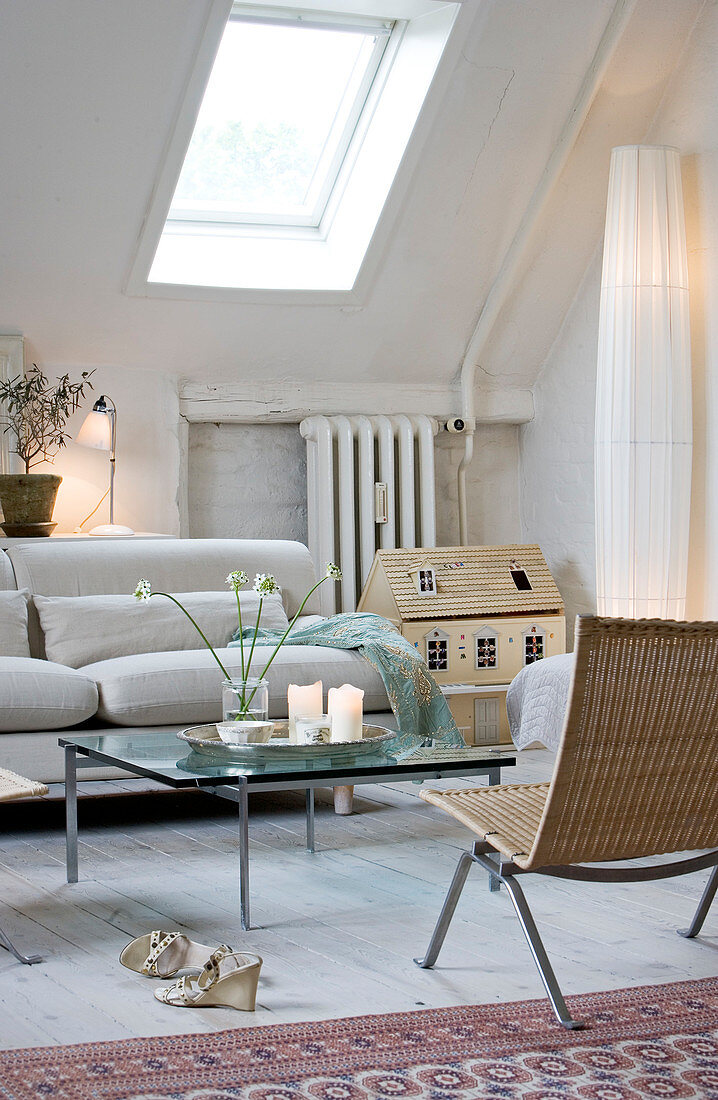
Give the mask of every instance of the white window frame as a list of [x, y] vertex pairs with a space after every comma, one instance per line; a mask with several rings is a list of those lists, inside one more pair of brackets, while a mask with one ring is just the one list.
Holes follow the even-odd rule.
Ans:
[[[232, 0], [212, 0], [193, 66], [139, 236], [137, 248], [124, 288], [129, 296], [268, 304], [360, 304], [368, 292], [382, 255], [383, 242], [395, 219], [400, 215], [411, 180], [467, 34], [474, 21], [470, 6], [447, 0], [308, 0], [317, 11], [352, 11], [406, 22], [392, 58], [390, 41], [370, 92], [371, 108], [362, 113], [351, 148], [344, 161], [320, 226], [219, 226], [208, 223], [167, 224], [167, 216], [217, 50], [232, 8]], [[374, 243], [374, 234], [381, 218], [382, 234]]]
[[236, 212], [208, 202], [205, 211], [194, 207], [170, 206], [167, 224], [209, 224], [225, 228], [235, 226], [285, 227], [290, 226], [319, 228], [334, 190], [340, 183], [339, 176], [346, 157], [351, 157], [351, 146], [358, 140], [359, 124], [363, 117], [364, 127], [369, 122], [365, 114], [373, 109], [370, 94], [374, 82], [379, 77], [382, 61], [388, 49], [389, 64], [394, 55], [405, 21], [383, 20], [362, 20], [339, 13], [322, 17], [320, 13], [304, 9], [271, 9], [264, 11], [235, 1], [227, 24], [234, 22], [289, 27], [308, 26], [352, 33], [371, 33], [377, 36], [372, 55], [342, 131], [341, 137], [331, 158], [324, 153], [320, 156], [310, 186], [314, 191], [310, 214], [291, 213], [279, 214]]
[[443, 641], [446, 646], [446, 669], [436, 669], [430, 671], [448, 672], [451, 665], [451, 657], [450, 648], [451, 636], [446, 632], [440, 628], [435, 627], [424, 636], [425, 646], [425, 658], [429, 668], [429, 643], [433, 641]]
[[[490, 627], [476, 629], [473, 634], [474, 662], [476, 671], [496, 671], [499, 666], [499, 641], [497, 631]], [[494, 658], [495, 662], [493, 666], [479, 666], [477, 644], [479, 638], [493, 638], [495, 646], [495, 653]]]
[[548, 634], [546, 628], [537, 624], [533, 624], [522, 632], [522, 664], [524, 667], [528, 664], [536, 663], [535, 661], [527, 662], [526, 643], [527, 639], [533, 637], [541, 637], [542, 641], [542, 655], [536, 659], [541, 660], [546, 657], [546, 643]]

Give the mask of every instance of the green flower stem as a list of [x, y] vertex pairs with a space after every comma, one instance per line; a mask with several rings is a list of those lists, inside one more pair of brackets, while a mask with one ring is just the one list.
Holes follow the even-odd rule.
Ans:
[[235, 588], [235, 592], [237, 604], [239, 627], [240, 643], [241, 663], [242, 677], [243, 681], [246, 679], [243, 642], [242, 633], [242, 623], [241, 606], [239, 588]]
[[227, 680], [231, 680], [232, 678], [218, 657], [214, 649], [202, 630], [194, 619], [178, 600], [170, 594], [163, 592], [151, 592], [150, 598], [156, 596], [164, 596], [173, 602], [186, 616], [195, 628], [207, 646], [224, 675]]
[[[308, 592], [298, 610], [289, 624], [287, 629], [282, 636], [270, 658], [259, 677], [259, 681], [263, 680], [272, 663], [303, 610], [311, 596], [325, 580], [330, 578], [326, 576], [318, 581]], [[258, 614], [254, 637], [248, 665], [249, 666], [257, 637], [257, 633], [261, 616], [261, 599], [260, 601], [260, 609]], [[257, 689], [256, 687], [247, 703], [247, 708], [251, 703], [252, 699]]]
[[310, 589], [288, 627], [282, 636], [264, 669], [260, 675], [260, 680], [264, 678], [272, 663], [284, 642], [298, 619], [311, 596], [325, 580], [330, 579], [326, 575]]
[[[245, 682], [249, 674], [258, 634], [261, 617], [264, 596], [260, 596], [259, 605], [252, 643], [249, 656], [247, 660]], [[257, 689], [255, 688], [245, 706], [245, 710], [249, 707]], [[260, 682], [263, 677], [263, 673], [259, 678]], [[244, 696], [242, 701], [244, 705]]]

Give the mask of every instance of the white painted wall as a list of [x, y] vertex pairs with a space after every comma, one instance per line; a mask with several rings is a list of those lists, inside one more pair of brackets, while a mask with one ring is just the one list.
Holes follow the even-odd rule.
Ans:
[[306, 444], [300, 434], [298, 424], [258, 424], [201, 423], [189, 425], [188, 489], [189, 537], [225, 537], [295, 539], [307, 544]]
[[[476, 431], [474, 457], [467, 473], [468, 540], [470, 544], [483, 545], [507, 544], [521, 541], [517, 471], [519, 462], [519, 429], [513, 425], [479, 425]], [[464, 451], [463, 438], [441, 431], [436, 438], [437, 541], [439, 545], [455, 545], [459, 542], [458, 519], [457, 470]]]
[[570, 635], [575, 614], [595, 612], [595, 574], [593, 466], [594, 410], [601, 255], [597, 252], [534, 389], [535, 419], [520, 428], [520, 464], [519, 485], [522, 539], [539, 543], [565, 602]]
[[[123, 290], [210, 0], [122, 0], [120, 4], [93, 0], [0, 0], [0, 67], [5, 85], [17, 94], [0, 96], [0, 125], [6, 154], [1, 174], [2, 258], [0, 265], [0, 327], [22, 332], [39, 344], [48, 362], [96, 362], [169, 372], [185, 380], [244, 386], [311, 382], [328, 386], [361, 382], [380, 390], [385, 383], [448, 384], [457, 373], [473, 323], [589, 64], [614, 0], [477, 0], [464, 5], [460, 33], [430, 94], [371, 247], [377, 273], [361, 295], [335, 304], [288, 304], [280, 298], [269, 302], [182, 301], [130, 296]], [[538, 343], [535, 324], [510, 357], [517, 373], [510, 385], [531, 385], [539, 362], [525, 352]], [[556, 325], [552, 306], [542, 305], [540, 324], [552, 337]], [[502, 389], [502, 377], [489, 384]]]
[[[134, 530], [179, 534], [178, 490], [180, 471], [180, 449], [178, 437], [179, 407], [176, 380], [154, 371], [121, 369], [98, 366], [92, 376], [93, 389], [83, 407], [68, 422], [69, 435], [75, 436], [93, 403], [102, 392], [108, 394], [117, 405], [117, 456], [115, 486], [115, 522], [131, 526]], [[52, 464], [42, 463], [33, 471], [57, 473], [63, 477], [53, 518], [57, 523], [57, 532], [71, 532], [95, 506], [109, 484], [109, 454], [70, 442]], [[26, 365], [36, 360], [51, 380], [67, 370], [73, 380], [80, 377], [81, 370], [93, 370], [93, 364], [60, 364], [45, 362], [38, 348], [30, 343], [26, 348]], [[109, 505], [107, 499], [83, 530], [109, 521]]]
[[[189, 425], [189, 532], [192, 537], [292, 538], [307, 542], [306, 445], [296, 424], [202, 424]], [[510, 425], [491, 425], [478, 427], [474, 460], [467, 481], [470, 521], [471, 542], [502, 543], [518, 541], [520, 532], [518, 512], [518, 429]], [[458, 543], [457, 469], [464, 449], [462, 439], [440, 431], [436, 441], [437, 534], [440, 546]]]
[[[642, 134], [627, 134], [623, 140], [675, 145], [682, 155], [690, 272], [692, 351], [694, 374], [694, 465], [687, 615], [698, 618], [718, 618], [718, 57], [718, 3], [707, 0], [651, 126]], [[594, 610], [593, 453], [593, 409], [596, 363], [596, 340], [600, 284], [601, 246], [597, 240], [597, 250], [563, 326], [545, 362], [534, 391], [536, 414], [534, 422], [521, 428], [520, 484], [522, 536], [541, 543], [565, 598], [569, 618], [578, 612]]]

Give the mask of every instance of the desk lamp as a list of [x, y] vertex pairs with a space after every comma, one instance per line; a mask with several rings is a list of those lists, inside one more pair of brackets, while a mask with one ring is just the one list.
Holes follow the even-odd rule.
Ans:
[[116, 458], [115, 452], [116, 434], [116, 407], [111, 398], [101, 394], [92, 410], [87, 416], [76, 438], [76, 442], [82, 445], [102, 450], [109, 451], [110, 473], [109, 498], [109, 524], [103, 524], [93, 528], [88, 534], [94, 536], [127, 536], [134, 535], [134, 531], [130, 527], [114, 523], [114, 481]]

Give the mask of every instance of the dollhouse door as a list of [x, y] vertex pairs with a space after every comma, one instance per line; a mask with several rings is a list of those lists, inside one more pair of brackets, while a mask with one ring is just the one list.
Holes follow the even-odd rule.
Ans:
[[494, 744], [500, 742], [499, 715], [499, 699], [475, 699], [474, 738], [475, 744]]

